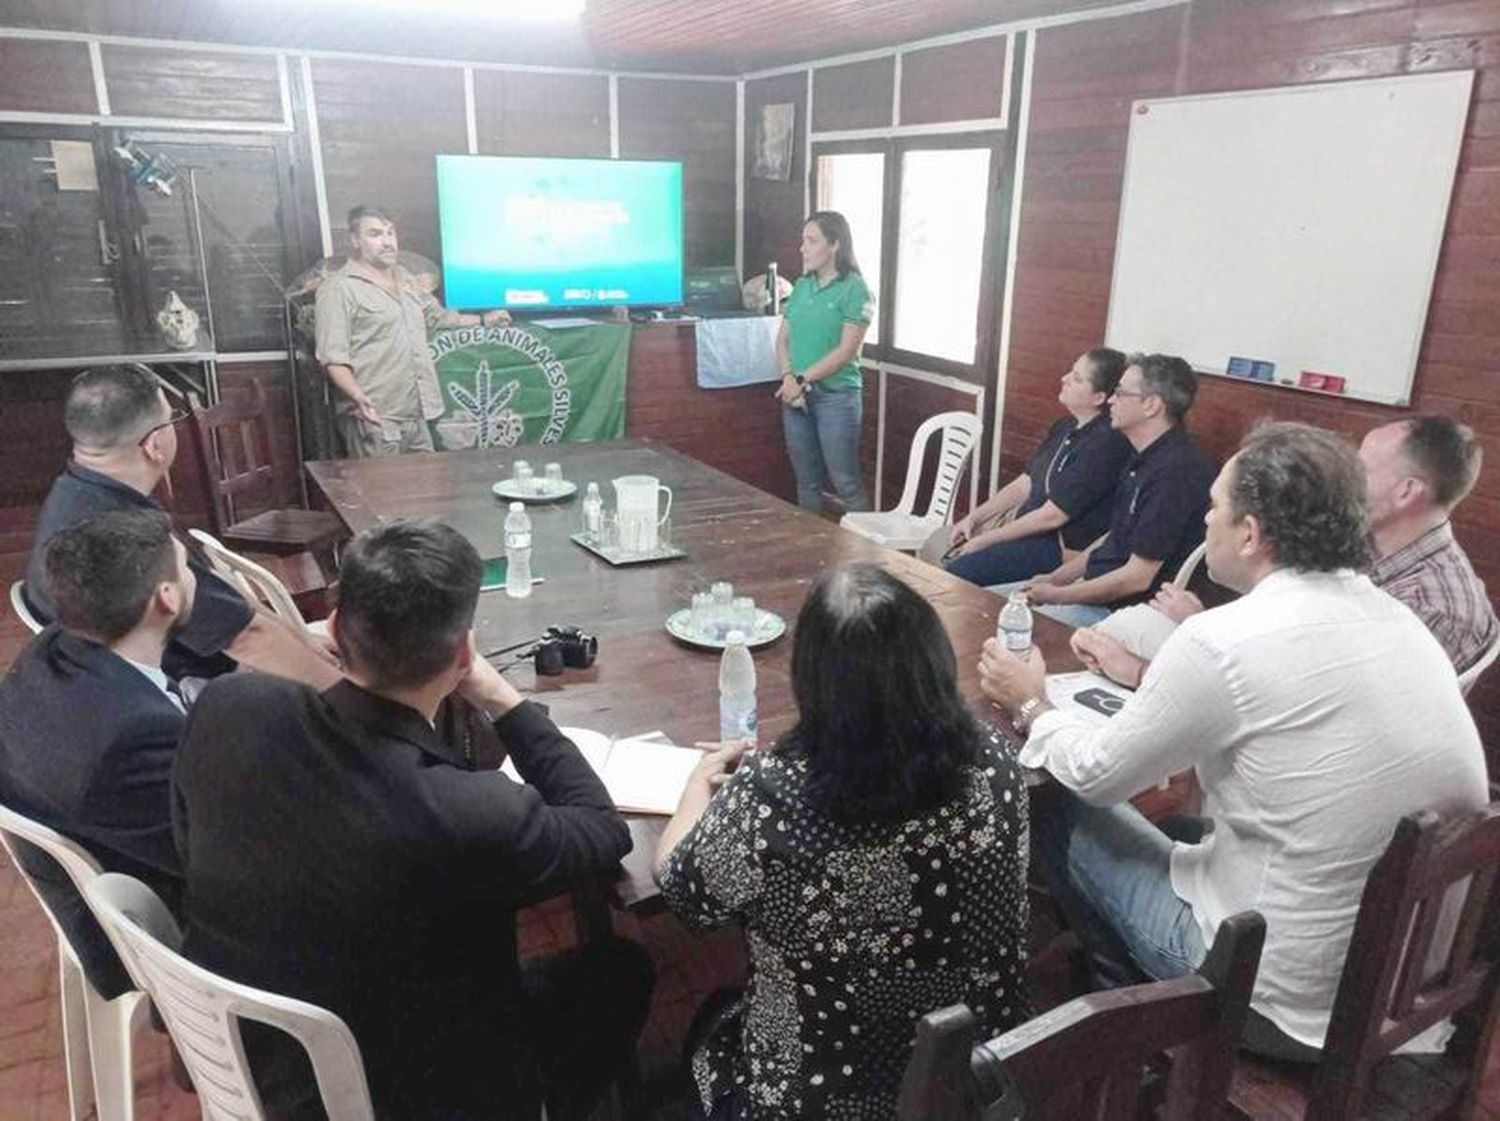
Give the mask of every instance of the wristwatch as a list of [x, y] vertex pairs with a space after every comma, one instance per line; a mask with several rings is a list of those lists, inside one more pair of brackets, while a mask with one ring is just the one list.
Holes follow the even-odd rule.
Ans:
[[808, 383], [805, 375], [796, 372], [793, 376], [797, 386], [805, 391], [808, 387]]
[[1020, 729], [1028, 729], [1032, 720], [1046, 701], [1042, 696], [1034, 696], [1024, 701], [1019, 707], [1015, 714], [1015, 720]]

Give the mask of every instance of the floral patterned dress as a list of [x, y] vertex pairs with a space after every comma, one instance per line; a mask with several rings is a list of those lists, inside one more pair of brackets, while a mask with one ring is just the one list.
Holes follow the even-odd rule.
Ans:
[[1026, 928], [1027, 800], [1021, 769], [1010, 747], [989, 739], [960, 798], [908, 821], [849, 826], [832, 820], [808, 805], [806, 759], [766, 751], [747, 757], [665, 865], [659, 881], [671, 909], [694, 926], [742, 921], [750, 944], [751, 976], [745, 996], [722, 1014], [691, 1064], [706, 1112], [723, 1096], [738, 1092], [751, 1118], [891, 1119], [919, 1016], [960, 1001], [972, 1008], [986, 1033], [996, 1035], [1027, 1018], [1024, 970]]

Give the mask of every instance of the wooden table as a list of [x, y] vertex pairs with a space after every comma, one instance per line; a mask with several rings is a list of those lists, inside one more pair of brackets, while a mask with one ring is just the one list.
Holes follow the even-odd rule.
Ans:
[[[625, 735], [660, 729], [681, 745], [718, 737], [718, 653], [687, 648], [668, 636], [662, 624], [669, 613], [688, 604], [692, 593], [722, 579], [792, 624], [813, 580], [826, 568], [858, 560], [877, 563], [919, 591], [939, 612], [957, 653], [960, 689], [978, 717], [991, 721], [997, 713], [980, 692], [977, 665], [982, 642], [994, 634], [1001, 601], [992, 594], [906, 555], [881, 547], [652, 440], [628, 440], [505, 450], [497, 449], [308, 463], [308, 472], [318, 490], [354, 533], [397, 517], [437, 518], [459, 531], [487, 558], [503, 554], [501, 525], [507, 505], [490, 491], [516, 458], [527, 458], [540, 476], [544, 462], [560, 462], [566, 479], [579, 483], [579, 495], [561, 503], [531, 505], [534, 573], [546, 578], [527, 599], [513, 600], [500, 591], [481, 594], [475, 625], [481, 650], [490, 650], [537, 635], [549, 624], [573, 624], [599, 636], [600, 652], [595, 667], [537, 679], [529, 668], [512, 673], [517, 686], [548, 705], [556, 722]], [[674, 490], [670, 539], [689, 554], [684, 560], [615, 568], [567, 539], [581, 527], [580, 499], [588, 481], [598, 481], [608, 507], [615, 501], [609, 479], [624, 474], [652, 474]], [[756, 654], [761, 742], [767, 744], [791, 728], [796, 716], [789, 682], [791, 633]], [[636, 818], [630, 823], [636, 843], [618, 891], [625, 906], [636, 906], [656, 896], [649, 866], [664, 818]], [[1071, 629], [1038, 616], [1034, 635], [1052, 671], [1080, 668], [1066, 642]]]

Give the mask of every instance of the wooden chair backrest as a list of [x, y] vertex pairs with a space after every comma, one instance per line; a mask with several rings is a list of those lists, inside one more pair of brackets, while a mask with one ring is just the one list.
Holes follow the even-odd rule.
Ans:
[[1202, 968], [1185, 977], [1092, 994], [1075, 999], [990, 1041], [975, 1044], [975, 1017], [961, 1004], [929, 1015], [919, 1022], [914, 1052], [903, 1082], [898, 1110], [899, 1121], [1005, 1121], [1024, 1117], [1030, 1121], [1107, 1121], [1137, 1117], [1144, 1068], [1165, 1051], [1173, 1052], [1162, 1117], [1173, 1121], [1215, 1117], [1228, 1092], [1237, 1044], [1242, 1033], [1266, 931], [1261, 915], [1247, 911], [1224, 920]]
[[214, 533], [221, 534], [236, 520], [235, 503], [245, 497], [261, 494], [268, 503], [275, 492], [277, 470], [269, 427], [267, 396], [259, 378], [251, 380], [251, 394], [226, 399], [213, 406], [202, 407], [195, 397], [190, 399], [194, 438], [204, 468], [210, 497]]
[[[1377, 1063], [1412, 1038], [1466, 1008], [1477, 1023], [1456, 1039], [1472, 1054], [1449, 1055], [1468, 1062], [1470, 1075], [1466, 1091], [1472, 1107], [1500, 1009], [1500, 891], [1496, 890], [1500, 861], [1500, 802], [1474, 814], [1442, 821], [1432, 812], [1405, 816], [1398, 824], [1389, 847], [1373, 867], [1364, 890], [1307, 1111], [1307, 1121], [1332, 1121], [1359, 1116]], [[1443, 915], [1459, 905], [1456, 927], [1443, 922]], [[1435, 941], [1450, 928], [1454, 933], [1446, 946]]]

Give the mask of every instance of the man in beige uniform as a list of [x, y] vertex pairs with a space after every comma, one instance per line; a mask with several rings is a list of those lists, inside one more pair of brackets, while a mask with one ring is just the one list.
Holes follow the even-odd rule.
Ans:
[[505, 311], [490, 311], [480, 315], [449, 312], [397, 262], [398, 244], [395, 226], [387, 214], [372, 207], [357, 206], [348, 215], [349, 259], [322, 283], [316, 296], [316, 354], [337, 390], [337, 424], [350, 457], [368, 457], [434, 450], [427, 422], [443, 413], [441, 389], [427, 345], [427, 331], [432, 328], [496, 323], [510, 319]]

